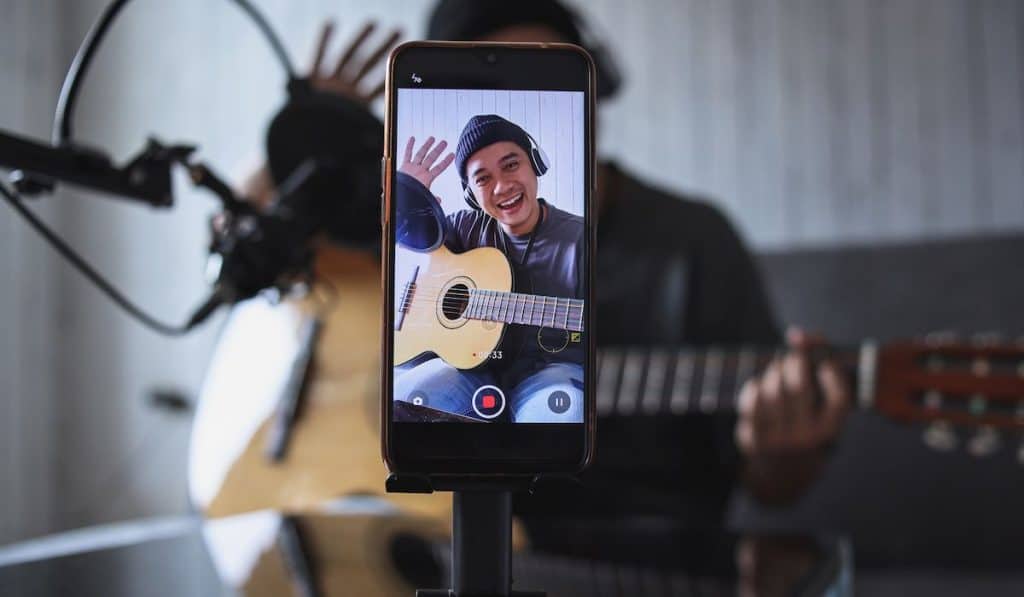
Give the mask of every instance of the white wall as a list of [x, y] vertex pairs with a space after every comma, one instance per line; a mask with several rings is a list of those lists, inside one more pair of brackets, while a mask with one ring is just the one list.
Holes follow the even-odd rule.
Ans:
[[955, 234], [982, 233], [1024, 229], [1024, 3], [1014, 0], [653, 0], [628, 5], [615, 0], [586, 2], [619, 53], [629, 80], [624, 94], [604, 113], [604, 149], [654, 181], [710, 197], [726, 209], [752, 243], [762, 248], [923, 238]]
[[[57, 297], [56, 261], [43, 242], [14, 217], [5, 203], [0, 208], [0, 541], [30, 536], [51, 527], [50, 507], [53, 499], [56, 447], [54, 383], [56, 361]], [[54, 1], [43, 1], [6, 7], [0, 25], [0, 128], [16, 130], [24, 135], [48, 137], [54, 102], [37, 100], [52, 95], [62, 55]], [[57, 220], [57, 199], [31, 203], [35, 212], [52, 221]]]
[[[986, 233], [1024, 227], [1024, 4], [1014, 0], [655, 0], [637, 2], [599, 0], [585, 3], [619, 55], [628, 79], [623, 95], [599, 114], [601, 148], [660, 185], [710, 196], [723, 206], [757, 247], [917, 238], [959, 233]], [[170, 386], [195, 396], [216, 331], [216, 323], [183, 341], [160, 338], [132, 323], [87, 285], [4, 208], [0, 210], [0, 393], [1, 541], [94, 522], [185, 510], [185, 461], [188, 421], [147, 408], [144, 396], [151, 387]], [[201, 155], [223, 172], [237, 179], [259, 155], [263, 125], [283, 96], [278, 68], [253, 28], [229, 2], [135, 0], [100, 55], [83, 94], [78, 120], [81, 137], [111, 149], [120, 160], [138, 149], [146, 135], [201, 143]], [[201, 274], [211, 200], [180, 183], [178, 206], [168, 215], [70, 190], [39, 204], [40, 211], [133, 297], [168, 320], [181, 320], [205, 289]], [[0, 36], [0, 125], [46, 138], [58, 87], [73, 50], [104, 3], [97, 0], [4, 0]], [[321, 19], [334, 16], [344, 40], [370, 15], [419, 35], [429, 1], [382, 2], [377, 8], [351, 0], [259, 1], [286, 40], [297, 63], [307, 63]]]

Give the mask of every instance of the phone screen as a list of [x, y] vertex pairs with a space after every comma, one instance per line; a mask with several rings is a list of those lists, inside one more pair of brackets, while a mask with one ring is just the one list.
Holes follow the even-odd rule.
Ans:
[[582, 91], [514, 89], [468, 89], [434, 88], [425, 85], [398, 89], [395, 105], [393, 292], [392, 302], [393, 416], [395, 421], [519, 423], [584, 423], [585, 391], [587, 280], [585, 96]]

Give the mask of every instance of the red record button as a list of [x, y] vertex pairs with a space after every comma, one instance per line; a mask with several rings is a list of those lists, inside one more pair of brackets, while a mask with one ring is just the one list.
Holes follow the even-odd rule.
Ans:
[[506, 406], [506, 401], [503, 393], [500, 388], [492, 385], [485, 385], [478, 388], [475, 392], [472, 401], [472, 406], [477, 415], [485, 419], [493, 419], [499, 416], [504, 410]]

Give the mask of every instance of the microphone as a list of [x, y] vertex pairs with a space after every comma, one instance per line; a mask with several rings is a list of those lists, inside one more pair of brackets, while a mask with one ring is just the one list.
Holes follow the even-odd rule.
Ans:
[[314, 242], [320, 235], [335, 243], [364, 250], [379, 251], [380, 193], [379, 164], [383, 149], [383, 125], [364, 106], [342, 97], [312, 90], [304, 80], [295, 80], [289, 87], [289, 99], [272, 121], [267, 131], [267, 150], [269, 170], [277, 188], [276, 199], [264, 210], [244, 201], [224, 200], [225, 210], [219, 217], [221, 224], [213, 228], [207, 272], [215, 279], [213, 295], [193, 315], [194, 325], [211, 314], [219, 305], [247, 299], [266, 289], [275, 289], [285, 294], [298, 283], [310, 280], [313, 274]]

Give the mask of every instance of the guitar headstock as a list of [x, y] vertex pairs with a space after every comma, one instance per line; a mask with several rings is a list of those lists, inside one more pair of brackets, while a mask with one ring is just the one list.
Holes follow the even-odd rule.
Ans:
[[[872, 405], [881, 413], [898, 421], [934, 423], [925, 434], [925, 441], [931, 447], [941, 450], [955, 449], [959, 443], [955, 433], [956, 427], [978, 430], [965, 447], [976, 456], [988, 455], [998, 448], [1000, 431], [1013, 430], [1024, 431], [1024, 340], [1008, 342], [991, 335], [981, 336], [965, 341], [946, 335], [933, 335], [921, 340], [890, 343], [874, 349]], [[1019, 457], [1024, 464], [1024, 446]]]

